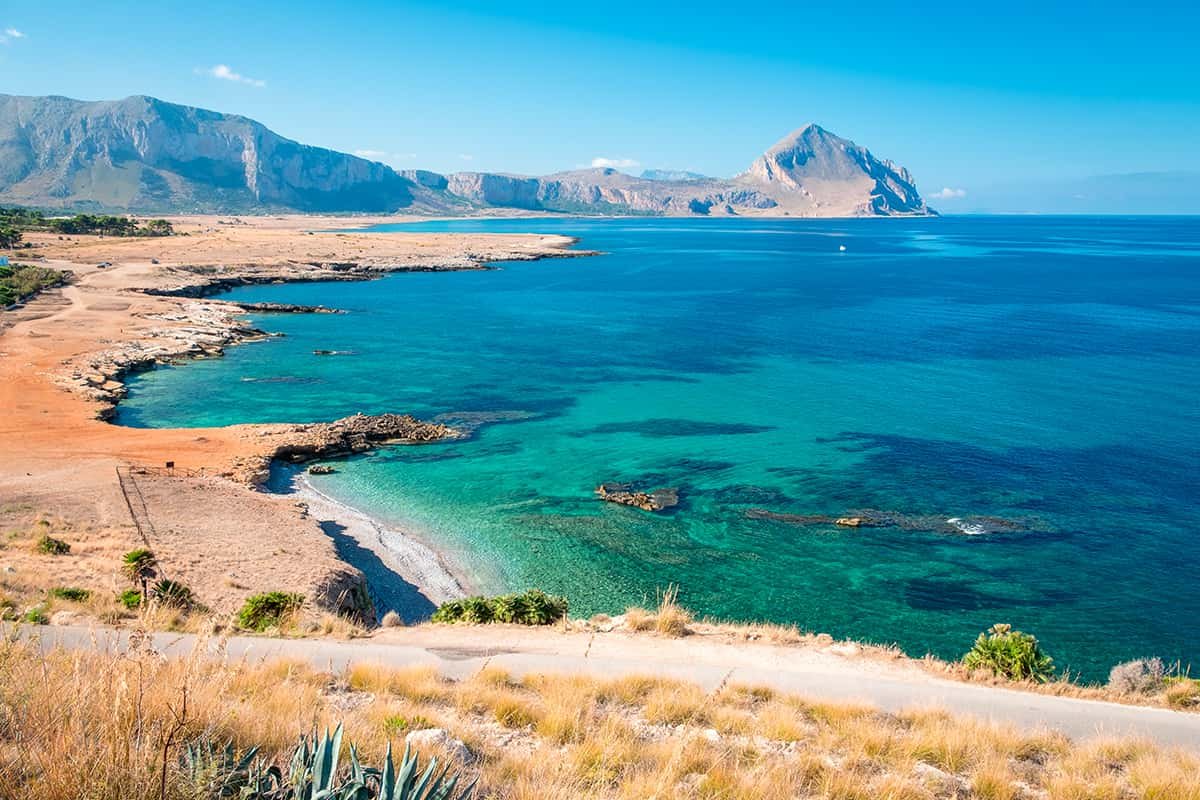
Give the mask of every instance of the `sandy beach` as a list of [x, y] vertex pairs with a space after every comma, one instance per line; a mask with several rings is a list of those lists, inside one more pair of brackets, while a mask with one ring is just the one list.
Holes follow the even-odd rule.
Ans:
[[361, 511], [343, 503], [317, 489], [304, 473], [297, 473], [292, 478], [290, 495], [307, 505], [309, 514], [333, 540], [340, 558], [364, 573], [375, 605], [381, 614], [388, 610], [395, 610], [407, 625], [424, 620], [443, 602], [468, 595], [471, 586], [443, 555], [409, 532], [383, 524]]
[[[144, 498], [152, 528], [150, 546], [160, 554], [166, 574], [188, 582], [203, 604], [219, 612], [234, 610], [250, 593], [278, 590], [305, 594], [314, 612], [342, 612], [364, 577], [377, 597], [409, 619], [417, 619], [437, 602], [462, 593], [462, 586], [428, 547], [305, 488], [301, 497], [262, 492], [271, 458], [301, 441], [307, 448], [330, 433], [319, 426], [279, 424], [196, 429], [130, 429], [103, 421], [124, 394], [123, 375], [159, 364], [220, 356], [224, 348], [265, 334], [246, 324], [242, 307], [202, 296], [236, 283], [371, 279], [388, 272], [481, 269], [490, 261], [539, 259], [575, 254], [567, 237], [522, 235], [368, 234], [313, 232], [392, 220], [295, 216], [229, 219], [210, 217], [173, 218], [177, 235], [158, 239], [30, 234], [16, 260], [72, 272], [71, 282], [0, 314], [0, 448], [0, 526], [14, 532], [0, 556], [8, 594], [38, 596], [52, 583], [121, 587], [120, 555], [145, 543], [125, 501], [116, 468], [134, 467], [133, 486]], [[69, 558], [58, 559], [49, 575], [31, 540], [45, 530], [72, 544]], [[374, 558], [344, 558], [350, 543]], [[30, 537], [30, 546], [16, 546], [21, 537]]]

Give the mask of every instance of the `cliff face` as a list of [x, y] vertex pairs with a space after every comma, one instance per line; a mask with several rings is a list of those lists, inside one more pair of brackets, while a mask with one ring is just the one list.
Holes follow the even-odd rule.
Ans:
[[387, 166], [326, 149], [306, 146], [280, 136], [251, 119], [162, 102], [142, 95], [115, 102], [83, 102], [60, 97], [40, 98], [0, 96], [0, 194], [6, 201], [59, 206], [162, 210], [231, 210], [269, 207], [314, 211], [393, 211], [414, 204], [413, 183]]
[[864, 216], [929, 213], [907, 170], [875, 158], [868, 150], [811, 124], [787, 136], [754, 161], [747, 171], [731, 179], [708, 178], [697, 174], [652, 170], [637, 178], [610, 168], [583, 169], [536, 178], [475, 171], [447, 175], [421, 170], [397, 171], [384, 164], [290, 140], [249, 119], [138, 96], [112, 102], [85, 102], [59, 97], [19, 97], [0, 95], [0, 202], [41, 206], [153, 212], [218, 212], [268, 210], [445, 213], [492, 207], [582, 213], [676, 215]]

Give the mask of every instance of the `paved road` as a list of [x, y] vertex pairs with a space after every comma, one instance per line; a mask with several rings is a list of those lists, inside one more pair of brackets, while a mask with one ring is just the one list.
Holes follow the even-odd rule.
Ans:
[[[380, 663], [393, 666], [432, 665], [449, 678], [465, 678], [487, 665], [503, 667], [516, 676], [539, 672], [592, 674], [597, 676], [652, 675], [685, 679], [711, 689], [724, 681], [766, 686], [819, 699], [867, 702], [890, 712], [912, 707], [942, 707], [955, 713], [1014, 723], [1028, 729], [1051, 727], [1078, 739], [1098, 735], [1135, 735], [1200, 751], [1200, 714], [1051, 696], [944, 680], [913, 668], [837, 656], [807, 648], [683, 640], [613, 634], [563, 633], [551, 630], [477, 629], [427, 626], [385, 632], [369, 639], [342, 641], [233, 637], [224, 641], [225, 658], [254, 661], [279, 657], [306, 661], [321, 669], [340, 670], [355, 663]], [[119, 650], [127, 647], [128, 631], [101, 628], [20, 626], [18, 636], [38, 637], [44, 650], [55, 648]], [[154, 633], [153, 648], [171, 657], [192, 653], [199, 639], [188, 634]], [[220, 641], [208, 640], [202, 644], [216, 655]]]

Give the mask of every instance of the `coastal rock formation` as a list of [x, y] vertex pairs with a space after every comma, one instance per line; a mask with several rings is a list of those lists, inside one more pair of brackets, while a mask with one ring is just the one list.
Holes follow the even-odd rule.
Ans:
[[911, 515], [898, 512], [869, 509], [857, 510], [842, 516], [795, 514], [771, 511], [763, 508], [750, 508], [744, 514], [749, 519], [769, 520], [799, 526], [834, 526], [850, 528], [891, 528], [949, 534], [972, 535], [1019, 532], [1044, 529], [1036, 520], [1014, 519], [983, 515], [974, 515], [962, 517], [950, 517], [923, 514]]
[[725, 180], [685, 171], [647, 170], [639, 178], [607, 167], [567, 171], [539, 177], [486, 172], [463, 172], [445, 175], [423, 170], [396, 171], [385, 164], [291, 141], [246, 118], [136, 96], [113, 102], [86, 102], [60, 97], [0, 96], [0, 202], [66, 208], [167, 212], [268, 210], [462, 213], [485, 207], [591, 214], [826, 216], [930, 215], [907, 171], [815, 125], [803, 127], [778, 142], [739, 175]]
[[601, 483], [594, 492], [601, 500], [635, 507], [645, 511], [656, 512], [675, 507], [679, 502], [678, 490], [673, 488], [661, 488], [648, 492], [635, 489], [631, 484], [609, 483]]
[[123, 343], [111, 349], [84, 355], [69, 363], [56, 379], [59, 385], [100, 404], [96, 415], [102, 419], [109, 419], [114, 415], [116, 403], [127, 395], [123, 380], [126, 375], [182, 359], [220, 356], [227, 344], [263, 339], [273, 335], [239, 320], [235, 315], [239, 306], [221, 302], [191, 302], [183, 305], [178, 314], [165, 314], [148, 317], [168, 324], [146, 330], [141, 338]]
[[381, 445], [394, 444], [421, 444], [461, 437], [461, 433], [447, 425], [423, 421], [409, 415], [392, 414], [366, 415], [361, 413], [326, 423], [250, 426], [257, 443], [257, 455], [236, 459], [227, 476], [245, 485], [262, 486], [268, 481], [272, 462], [278, 460], [296, 464], [317, 459], [325, 460], [367, 452]]
[[321, 305], [301, 305], [286, 303], [264, 302], [238, 302], [233, 303], [244, 311], [254, 313], [306, 313], [329, 314], [346, 314], [344, 310], [331, 308]]

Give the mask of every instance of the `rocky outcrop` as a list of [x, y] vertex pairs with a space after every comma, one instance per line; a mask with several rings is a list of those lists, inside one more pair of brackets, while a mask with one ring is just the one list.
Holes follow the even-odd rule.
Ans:
[[126, 342], [107, 350], [83, 355], [69, 362], [57, 377], [57, 384], [99, 404], [96, 417], [110, 420], [115, 414], [116, 404], [127, 395], [124, 379], [127, 375], [184, 359], [221, 356], [228, 344], [264, 339], [272, 335], [237, 318], [238, 306], [229, 303], [196, 301], [183, 304], [178, 312], [152, 315], [146, 319], [167, 323], [144, 331], [140, 339]]
[[894, 528], [904, 530], [966, 535], [977, 535], [999, 533], [1011, 533], [1035, 530], [1045, 530], [1045, 526], [1032, 519], [1013, 519], [984, 515], [973, 515], [962, 517], [949, 517], [925, 514], [907, 514], [899, 512], [870, 509], [857, 510], [840, 516], [815, 514], [798, 514], [777, 512], [761, 508], [750, 508], [744, 514], [749, 519], [769, 520], [799, 526], [835, 526], [849, 528]]
[[600, 499], [604, 501], [635, 507], [645, 511], [656, 512], [665, 510], [677, 506], [679, 502], [678, 490], [673, 488], [662, 488], [653, 490], [649, 492], [635, 489], [631, 484], [609, 483], [603, 483], [598, 486], [595, 492]]
[[332, 308], [321, 305], [302, 305], [286, 303], [262, 302], [239, 302], [235, 301], [232, 303], [244, 311], [254, 313], [306, 313], [329, 314], [345, 314], [344, 310]]
[[327, 423], [252, 426], [257, 440], [257, 454], [236, 459], [226, 476], [246, 485], [261, 487], [269, 480], [271, 463], [277, 460], [295, 464], [318, 459], [324, 460], [368, 452], [382, 445], [409, 444], [424, 444], [462, 436], [458, 430], [443, 424], [423, 421], [409, 415], [390, 414], [366, 415], [362, 413]]

